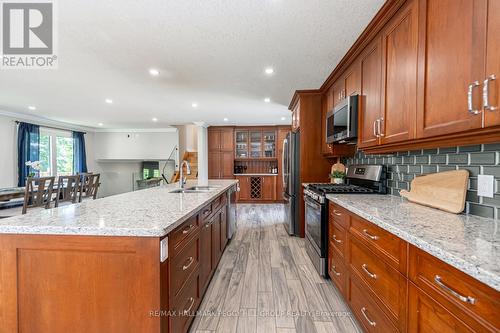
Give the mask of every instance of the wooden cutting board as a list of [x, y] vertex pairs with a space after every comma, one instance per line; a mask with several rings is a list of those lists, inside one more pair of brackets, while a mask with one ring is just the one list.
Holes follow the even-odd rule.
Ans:
[[431, 174], [415, 178], [411, 183], [411, 191], [401, 190], [400, 192], [401, 196], [406, 198], [412, 202], [442, 210], [448, 212], [457, 214], [462, 212], [465, 207], [465, 202], [469, 172], [466, 170], [455, 170]]

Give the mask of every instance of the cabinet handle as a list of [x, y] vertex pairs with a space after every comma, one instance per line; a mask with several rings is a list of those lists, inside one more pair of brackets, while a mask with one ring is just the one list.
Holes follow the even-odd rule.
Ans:
[[367, 308], [363, 307], [362, 306], [361, 311], [364, 317], [368, 322], [371, 326], [376, 326], [376, 322], [369, 319], [369, 318], [366, 313], [366, 309]]
[[368, 231], [367, 229], [363, 229], [363, 233], [369, 238], [372, 240], [378, 240], [379, 237], [374, 235], [371, 235]]
[[376, 119], [373, 123], [373, 132], [374, 136], [378, 138], [377, 131], [377, 124], [376, 126], [377, 121]]
[[342, 241], [337, 239], [335, 233], [333, 236], [334, 241], [337, 243], [341, 244], [342, 242]]
[[454, 290], [443, 283], [441, 278], [439, 275], [435, 275], [435, 276], [434, 280], [437, 285], [446, 292], [457, 298], [461, 301], [465, 303], [471, 304], [475, 304], [476, 300], [475, 298], [468, 296], [464, 296], [460, 294]]
[[183, 265], [182, 270], [184, 271], [188, 269], [192, 264], [194, 262], [194, 258], [193, 257], [190, 257], [185, 261], [189, 263], [187, 265]]
[[342, 213], [338, 212], [340, 211], [334, 210], [333, 211], [334, 215], [337, 216], [342, 216]]
[[498, 109], [498, 106], [493, 106], [489, 104], [489, 81], [493, 81], [496, 80], [496, 76], [492, 73], [483, 83], [483, 108], [488, 111], [494, 111]]
[[331, 270], [336, 276], [340, 276], [342, 274], [340, 273], [335, 270], [336, 266], [334, 265], [331, 266]]
[[207, 209], [203, 211], [203, 215], [206, 215], [210, 213], [210, 209]]
[[182, 230], [182, 234], [186, 234], [189, 233], [194, 226], [192, 225], [190, 225], [188, 226]]
[[378, 278], [377, 277], [377, 275], [373, 273], [372, 273], [368, 270], [368, 266], [365, 264], [364, 263], [361, 267], [366, 274], [370, 277], [374, 279]]
[[191, 311], [195, 301], [196, 300], [192, 297], [191, 297], [188, 299], [191, 304], [190, 305], [188, 308], [189, 309], [184, 310], [183, 313], [185, 315]]
[[380, 137], [383, 137], [384, 135], [384, 133], [382, 133], [381, 126], [381, 124], [384, 120], [384, 118], [381, 118], [377, 120], [378, 132]]
[[468, 88], [467, 98], [468, 104], [468, 112], [475, 115], [479, 114], [481, 111], [482, 110], [477, 110], [473, 108], [473, 89], [478, 86], [480, 85], [479, 82], [480, 81], [475, 81], [469, 85]]

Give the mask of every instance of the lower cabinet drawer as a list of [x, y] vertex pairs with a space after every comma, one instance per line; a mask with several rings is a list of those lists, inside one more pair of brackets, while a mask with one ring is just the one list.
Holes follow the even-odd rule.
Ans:
[[350, 237], [349, 242], [349, 266], [351, 270], [351, 274], [356, 274], [362, 283], [374, 293], [379, 301], [379, 305], [394, 322], [401, 331], [405, 330], [406, 319], [407, 279], [395, 269], [381, 259], [354, 237]]
[[343, 259], [334, 249], [330, 249], [328, 259], [329, 262], [328, 267], [329, 271], [329, 275], [334, 284], [338, 289], [341, 293], [341, 294], [345, 296], [346, 292], [347, 269], [344, 263]]
[[179, 252], [176, 256], [171, 259], [170, 274], [170, 283], [171, 297], [174, 297], [178, 295], [186, 282], [186, 280], [191, 274], [193, 272], [199, 268], [199, 237], [193, 239], [182, 249]]
[[199, 229], [199, 223], [198, 216], [195, 215], [189, 219], [169, 234], [169, 238], [170, 254], [171, 256], [176, 254], [178, 250], [185, 246], [185, 243], [189, 241], [189, 238], [193, 237], [193, 235], [197, 233]]
[[408, 326], [408, 332], [427, 332], [444, 333], [467, 332], [476, 332], [472, 328], [468, 326], [452, 314], [441, 305], [426, 294], [410, 282], [409, 285], [409, 303]]
[[348, 292], [347, 299], [351, 308], [366, 332], [378, 332], [383, 333], [398, 332], [398, 330], [386, 316], [363, 285], [353, 276], [348, 276]]
[[169, 332], [182, 333], [186, 333], [191, 322], [194, 318], [194, 314], [200, 302], [200, 296], [198, 286], [198, 274], [193, 274], [186, 283], [177, 297], [175, 297], [170, 307], [170, 328]]
[[413, 246], [410, 246], [409, 265], [409, 277], [414, 284], [470, 326], [474, 326], [478, 324], [484, 325], [491, 331], [500, 331], [500, 318], [499, 314], [500, 304], [500, 292], [489, 287], [427, 253]]
[[330, 241], [329, 246], [337, 249], [339, 253], [342, 257], [345, 257], [345, 253], [347, 233], [336, 221], [332, 221], [334, 223], [330, 222], [329, 227], [330, 234], [329, 241]]

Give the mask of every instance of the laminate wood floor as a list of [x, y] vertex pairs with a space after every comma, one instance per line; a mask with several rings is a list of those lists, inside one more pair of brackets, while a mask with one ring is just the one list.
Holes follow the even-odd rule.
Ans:
[[304, 239], [289, 236], [283, 226], [284, 206], [279, 204], [258, 205], [254, 204], [237, 204], [238, 224], [237, 232], [225, 251], [191, 327], [191, 333], [226, 332], [291, 333], [296, 332], [312, 333], [335, 332], [362, 332], [347, 306], [330, 281], [322, 278], [315, 270], [304, 248]]

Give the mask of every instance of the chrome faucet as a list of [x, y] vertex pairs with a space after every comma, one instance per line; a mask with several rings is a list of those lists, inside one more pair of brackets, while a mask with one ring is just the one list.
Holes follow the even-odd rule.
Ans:
[[191, 168], [189, 163], [187, 160], [183, 160], [180, 166], [180, 188], [183, 189], [186, 182], [186, 178], [184, 175], [183, 167], [186, 165], [186, 174], [189, 175], [191, 174]]

